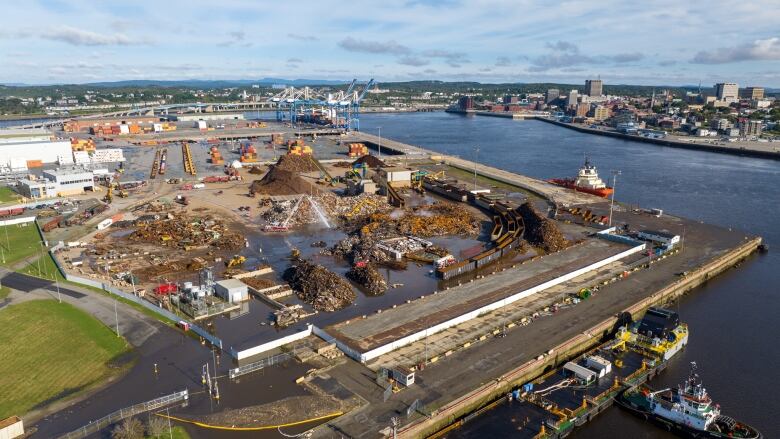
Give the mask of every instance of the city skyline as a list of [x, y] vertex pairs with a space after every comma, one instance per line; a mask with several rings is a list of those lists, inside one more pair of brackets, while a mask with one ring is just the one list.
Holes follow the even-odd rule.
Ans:
[[0, 75], [0, 83], [48, 84], [147, 79], [151, 80], [297, 78], [338, 80], [369, 76], [385, 82], [423, 79], [451, 81], [580, 83], [585, 78], [601, 78], [607, 84], [668, 85], [711, 85], [718, 82], [736, 82], [741, 86], [780, 87], [780, 34], [776, 29], [780, 8], [773, 2], [728, 3], [712, 2], [700, 8], [667, 1], [652, 2], [638, 8], [618, 2], [573, 2], [547, 7], [533, 2], [464, 2], [453, 0], [381, 2], [352, 10], [322, 7], [322, 3], [266, 4], [229, 0], [217, 4], [196, 2], [134, 3], [107, 2], [93, 3], [80, 0], [41, 0], [28, 4], [6, 4], [0, 35], [0, 57], [5, 67]]

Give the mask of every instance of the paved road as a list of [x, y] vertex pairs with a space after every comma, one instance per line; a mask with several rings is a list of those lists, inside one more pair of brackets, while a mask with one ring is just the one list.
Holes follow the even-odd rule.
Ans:
[[28, 300], [47, 299], [61, 300], [71, 304], [89, 313], [109, 327], [116, 330], [118, 324], [120, 334], [132, 345], [138, 347], [157, 332], [162, 325], [154, 319], [140, 312], [133, 308], [117, 302], [112, 298], [84, 288], [64, 283], [58, 285], [53, 281], [19, 273], [11, 272], [4, 268], [0, 268], [0, 280], [3, 285], [15, 290], [2, 306]]

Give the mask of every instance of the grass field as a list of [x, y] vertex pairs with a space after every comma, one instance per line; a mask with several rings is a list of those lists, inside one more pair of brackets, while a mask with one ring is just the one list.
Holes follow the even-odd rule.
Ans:
[[63, 281], [65, 280], [57, 268], [50, 253], [46, 252], [42, 258], [37, 258], [33, 260], [29, 264], [18, 271], [22, 273], [53, 280], [55, 275], [59, 281]]
[[0, 204], [14, 202], [18, 201], [22, 197], [17, 193], [13, 191], [13, 190], [6, 186], [0, 186]]
[[40, 251], [40, 243], [41, 239], [38, 230], [32, 222], [18, 225], [0, 226], [0, 247], [2, 247], [2, 251], [5, 258], [5, 265], [11, 265], [23, 259], [34, 255]]
[[14, 305], [0, 310], [0, 362], [0, 387], [4, 396], [0, 399], [0, 419], [13, 415], [23, 415], [29, 411], [60, 399], [75, 395], [115, 374], [122, 373], [123, 367], [112, 364], [112, 360], [129, 351], [129, 345], [96, 319], [68, 304], [47, 300], [37, 300]]
[[159, 436], [147, 436], [147, 438], [154, 439], [168, 439], [171, 437], [174, 439], [189, 439], [190, 436], [183, 427], [179, 426], [173, 425], [171, 429], [171, 432], [170, 436], [167, 432], [163, 435]]

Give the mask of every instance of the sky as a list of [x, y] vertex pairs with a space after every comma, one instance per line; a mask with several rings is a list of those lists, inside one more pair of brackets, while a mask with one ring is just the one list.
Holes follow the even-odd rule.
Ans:
[[153, 0], [6, 0], [0, 12], [0, 83], [50, 84], [141, 79], [173, 80], [192, 79], [258, 79], [268, 77], [343, 80], [375, 78], [383, 82], [419, 80], [498, 82], [579, 82], [599, 76], [606, 84], [691, 85], [732, 81], [744, 86], [780, 87], [780, 0], [720, 1], [656, 1], [632, 2], [621, 0], [579, 1], [474, 0], [290, 1], [234, 0]]

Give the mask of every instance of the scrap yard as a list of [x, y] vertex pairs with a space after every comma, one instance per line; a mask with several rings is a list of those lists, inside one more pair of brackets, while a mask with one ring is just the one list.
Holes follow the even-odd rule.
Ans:
[[[293, 422], [304, 416], [295, 401], [322, 420], [310, 426], [314, 437], [331, 437], [335, 432], [351, 437], [429, 436], [597, 345], [613, 328], [617, 314], [640, 315], [647, 307], [666, 302], [749, 254], [761, 243], [759, 238], [640, 207], [631, 207], [527, 177], [360, 132], [345, 133], [309, 123], [295, 129], [286, 122], [211, 120], [154, 122], [154, 128], [129, 130], [124, 137], [110, 130], [70, 126], [72, 136], [123, 151], [126, 161], [111, 163], [96, 190], [57, 200], [37, 219], [59, 268], [69, 281], [103, 289], [137, 303], [193, 335], [204, 346], [214, 379], [206, 372], [192, 379], [205, 385], [190, 408], [171, 407], [173, 418], [246, 427]], [[248, 387], [274, 357], [290, 363], [298, 376], [278, 385], [309, 391], [277, 407], [252, 405], [245, 397], [227, 410], [213, 405], [206, 414], [202, 401], [222, 392], [255, 392]], [[55, 436], [81, 427], [74, 425], [45, 425], [41, 431]], [[631, 372], [642, 362], [632, 358]]]

